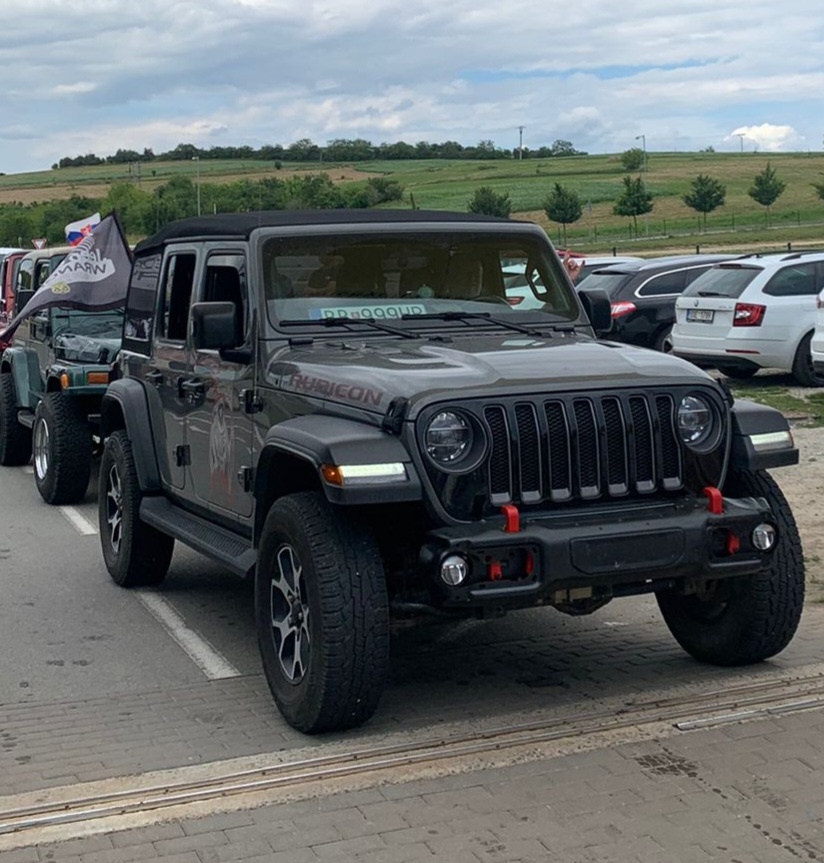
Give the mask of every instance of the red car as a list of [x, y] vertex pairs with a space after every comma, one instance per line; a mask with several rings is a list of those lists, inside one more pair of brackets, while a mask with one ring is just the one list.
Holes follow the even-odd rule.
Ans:
[[[19, 263], [25, 254], [24, 250], [0, 250], [0, 254], [5, 254], [0, 263], [0, 329], [1, 331], [14, 315], [14, 286]], [[0, 352], [7, 347], [7, 343], [0, 339]]]

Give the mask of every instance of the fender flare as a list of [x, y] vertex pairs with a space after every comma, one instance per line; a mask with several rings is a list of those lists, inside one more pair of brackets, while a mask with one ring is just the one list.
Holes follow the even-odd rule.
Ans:
[[40, 395], [43, 391], [43, 384], [37, 354], [32, 350], [12, 346], [2, 351], [2, 368], [10, 371], [15, 390], [17, 405], [22, 408], [35, 409]]
[[131, 443], [139, 484], [142, 491], [150, 493], [161, 491], [161, 482], [158, 462], [150, 420], [149, 408], [144, 386], [134, 378], [121, 378], [109, 384], [102, 399], [100, 411], [101, 415], [100, 424], [102, 438], [108, 437], [115, 430], [124, 429]]
[[[345, 418], [313, 415], [293, 418], [272, 427], [265, 436], [256, 474], [255, 495], [258, 500], [266, 500], [272, 471], [279, 456], [285, 455], [302, 460], [310, 465], [330, 503], [347, 505], [389, 503], [420, 500], [422, 496], [421, 482], [411, 457], [401, 440], [378, 427]], [[333, 485], [320, 476], [320, 465], [364, 465], [402, 463], [405, 468], [405, 477], [388, 480], [384, 482], [346, 486]]]
[[[745, 399], [736, 399], [731, 409], [732, 433], [730, 456], [730, 465], [733, 469], [752, 471], [799, 464], [799, 453], [793, 442], [789, 424], [783, 414], [776, 409]], [[774, 435], [774, 443], [767, 443], [766, 435]], [[786, 438], [782, 446], [781, 438], [782, 434]]]

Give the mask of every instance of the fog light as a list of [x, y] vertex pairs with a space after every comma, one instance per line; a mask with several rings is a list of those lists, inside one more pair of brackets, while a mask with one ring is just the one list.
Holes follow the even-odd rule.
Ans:
[[457, 586], [464, 582], [467, 577], [469, 570], [467, 561], [461, 555], [449, 555], [442, 560], [441, 565], [440, 577], [445, 584], [452, 586]]
[[773, 548], [777, 540], [777, 531], [773, 525], [766, 523], [762, 523], [755, 528], [752, 533], [752, 542], [756, 549], [763, 551], [768, 551]]

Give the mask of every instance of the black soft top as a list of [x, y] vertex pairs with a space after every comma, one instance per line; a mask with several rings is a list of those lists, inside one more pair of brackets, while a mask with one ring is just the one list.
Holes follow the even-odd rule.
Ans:
[[459, 223], [494, 223], [512, 225], [514, 220], [468, 213], [437, 211], [407, 210], [316, 209], [312, 210], [285, 210], [209, 215], [174, 221], [166, 225], [153, 235], [138, 243], [134, 251], [137, 256], [173, 240], [203, 238], [248, 238], [254, 229], [272, 227], [359, 224]]

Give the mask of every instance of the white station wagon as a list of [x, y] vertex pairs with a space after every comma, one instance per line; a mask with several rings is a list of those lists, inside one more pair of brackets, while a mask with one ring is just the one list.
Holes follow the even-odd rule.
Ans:
[[811, 344], [818, 314], [817, 297], [824, 287], [824, 252], [798, 252], [747, 255], [717, 264], [690, 284], [676, 302], [676, 322], [672, 332], [673, 353], [701, 366], [714, 368], [731, 377], [744, 379], [753, 376], [759, 369], [770, 368], [791, 372], [798, 382], [805, 386], [824, 386], [824, 365], [816, 371], [811, 354]]

